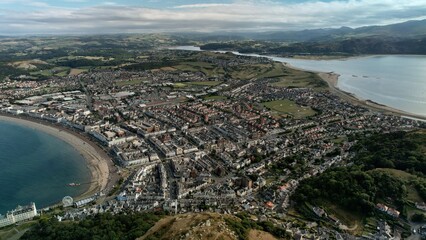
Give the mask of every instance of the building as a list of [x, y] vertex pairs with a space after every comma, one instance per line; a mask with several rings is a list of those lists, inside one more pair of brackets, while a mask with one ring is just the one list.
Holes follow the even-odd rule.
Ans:
[[0, 216], [0, 227], [3, 227], [14, 224], [18, 222], [31, 219], [37, 216], [37, 210], [35, 204], [36, 203], [31, 203], [27, 206], [19, 206], [15, 209], [7, 213], [6, 216]]
[[378, 203], [376, 206], [377, 209], [388, 214], [389, 215], [393, 217], [398, 218], [400, 214], [400, 212], [395, 209], [389, 207], [385, 205]]
[[74, 202], [74, 207], [78, 208], [83, 206], [96, 200], [96, 197], [92, 196], [94, 197], [91, 197], [84, 199]]

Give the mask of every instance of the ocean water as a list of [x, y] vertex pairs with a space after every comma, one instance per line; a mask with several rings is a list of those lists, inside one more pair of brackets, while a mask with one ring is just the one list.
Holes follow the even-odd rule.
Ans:
[[273, 58], [276, 60], [289, 63], [296, 67], [309, 70], [327, 72], [334, 72], [340, 74], [337, 87], [341, 90], [355, 94], [358, 98], [369, 100], [411, 113], [419, 115], [426, 116], [426, 56], [410, 55], [381, 55], [373, 56], [352, 58], [337, 60], [306, 60], [282, 58]]
[[[24, 205], [35, 201], [37, 208], [45, 207], [60, 202], [65, 195], [76, 196], [83, 193], [87, 189], [91, 177], [90, 172], [83, 157], [69, 144], [53, 136], [38, 130], [11, 122], [0, 120], [0, 214], [5, 214], [8, 210], [12, 210], [18, 205]], [[66, 186], [71, 182], [83, 183], [79, 186], [75, 187]]]
[[[276, 61], [288, 63], [295, 67], [307, 70], [323, 72], [333, 72], [340, 75], [337, 87], [342, 90], [354, 94], [358, 99], [369, 100], [417, 115], [426, 116], [426, 55], [378, 55], [372, 56], [350, 58], [334, 60], [311, 60], [265, 56]], [[170, 49], [197, 51], [201, 51], [199, 47], [189, 46], [181, 46]], [[236, 52], [232, 52], [237, 55], [254, 56], [258, 57], [261, 55], [253, 54], [243, 54]]]

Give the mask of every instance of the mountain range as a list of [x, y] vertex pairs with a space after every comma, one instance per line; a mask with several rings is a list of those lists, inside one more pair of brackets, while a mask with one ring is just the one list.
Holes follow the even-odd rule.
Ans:
[[368, 26], [357, 28], [342, 27], [340, 28], [314, 29], [298, 31], [285, 31], [257, 34], [253, 34], [251, 38], [258, 40], [267, 40], [290, 41], [300, 42], [309, 41], [325, 41], [334, 39], [341, 40], [349, 38], [379, 37], [400, 38], [417, 38], [426, 37], [426, 19], [417, 21], [412, 21], [382, 26]]
[[316, 29], [297, 31], [263, 32], [264, 33], [240, 33], [232, 35], [223, 34], [217, 34], [199, 35], [197, 39], [205, 43], [200, 47], [205, 50], [230, 50], [248, 53], [275, 54], [283, 55], [300, 54], [350, 55], [363, 54], [426, 54], [426, 18], [425, 20], [411, 21], [396, 24], [381, 26], [371, 26], [356, 28], [343, 27], [339, 28]]
[[[219, 41], [242, 40], [260, 40], [269, 41], [292, 42], [305, 42], [310, 41], [312, 42], [334, 40], [342, 40], [350, 38], [378, 37], [395, 38], [419, 38], [426, 37], [426, 19], [422, 20], [410, 21], [395, 24], [380, 26], [367, 26], [356, 28], [345, 27], [335, 28], [310, 29], [295, 31], [283, 31], [261, 32], [224, 32], [202, 33], [187, 33], [182, 36], [189, 37], [194, 40], [205, 41]], [[183, 34], [175, 34], [179, 36]]]

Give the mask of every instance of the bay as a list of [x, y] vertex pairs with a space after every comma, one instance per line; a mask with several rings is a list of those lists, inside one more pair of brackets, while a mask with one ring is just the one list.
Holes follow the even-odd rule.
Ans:
[[77, 196], [83, 193], [87, 188], [89, 184], [84, 184], [74, 187], [67, 186], [71, 182], [86, 183], [90, 182], [91, 174], [87, 167], [85, 159], [69, 144], [51, 135], [35, 129], [8, 121], [0, 121], [0, 214], [4, 214], [8, 211], [13, 209], [18, 205], [26, 205], [31, 202], [35, 202], [38, 208], [46, 207], [61, 201], [64, 196]]
[[286, 62], [298, 68], [315, 71], [328, 72], [334, 72], [340, 75], [337, 87], [342, 90], [353, 94], [359, 98], [365, 100], [369, 100], [401, 110], [418, 115], [426, 116], [426, 56], [412, 55], [380, 55], [334, 60], [307, 60], [287, 58], [273, 58], [280, 61]]

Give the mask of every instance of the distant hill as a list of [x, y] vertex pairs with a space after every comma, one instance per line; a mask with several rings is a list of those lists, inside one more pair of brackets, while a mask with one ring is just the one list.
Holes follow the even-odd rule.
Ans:
[[[246, 38], [245, 40], [237, 39], [225, 41], [218, 41], [205, 35], [203, 39], [211, 39], [200, 48], [207, 50], [229, 50], [238, 51], [244, 53], [251, 53], [285, 55], [311, 54], [316, 55], [346, 55], [369, 54], [426, 54], [426, 20], [419, 20], [383, 26], [371, 26], [352, 29], [353, 28], [343, 27], [335, 29], [317, 29], [309, 30], [280, 32], [243, 34]], [[231, 39], [230, 35], [227, 39]]]
[[201, 46], [201, 49], [206, 50], [214, 50], [237, 51], [243, 53], [254, 53], [266, 55], [282, 55], [286, 56], [297, 55], [348, 55], [371, 54], [426, 54], [426, 37], [420, 38], [393, 38], [371, 37], [363, 37], [361, 38], [353, 38], [311, 42], [300, 42], [288, 44], [282, 43], [277, 43], [262, 41], [244, 41], [222, 42], [208, 43]]
[[426, 38], [416, 39], [402, 39], [370, 37], [366, 37], [362, 38], [354, 38], [342, 40], [332, 40], [321, 42], [312, 42], [298, 43], [271, 50], [276, 53], [282, 53], [284, 52], [292, 54], [304, 53], [317, 54], [336, 54], [341, 53], [357, 55], [358, 54], [426, 54]]
[[426, 36], [426, 19], [424, 20], [412, 21], [382, 26], [367, 26], [353, 29], [348, 27], [306, 30], [298, 31], [284, 31], [267, 33], [257, 34], [253, 34], [251, 37], [256, 40], [291, 41], [301, 42], [304, 41], [325, 41], [335, 39], [355, 38], [372, 37], [381, 37], [404, 38], [413, 38]]
[[380, 26], [368, 26], [357, 28], [344, 27], [336, 28], [309, 29], [297, 31], [284, 31], [262, 32], [225, 32], [203, 33], [185, 33], [173, 34], [176, 36], [181, 36], [190, 40], [207, 42], [216, 41], [216, 42], [223, 41], [257, 40], [264, 41], [287, 42], [293, 43], [296, 42], [318, 42], [334, 40], [341, 40], [353, 38], [377, 37], [386, 38], [401, 38], [405, 39], [410, 38], [419, 38], [426, 37], [426, 19], [422, 20], [410, 21], [395, 24]]
[[264, 40], [279, 41], [296, 42], [300, 42], [317, 40], [333, 38], [338, 36], [342, 36], [347, 35], [354, 31], [354, 29], [347, 27], [342, 27], [336, 29], [332, 28], [320, 29], [310, 29], [298, 31], [286, 31], [274, 32], [258, 34], [252, 34], [252, 38], [256, 40]]
[[355, 29], [350, 33], [355, 35], [362, 36], [385, 36], [392, 37], [409, 38], [421, 36], [426, 36], [426, 18], [425, 20], [411, 21], [395, 24], [383, 26], [375, 26], [363, 27]]

